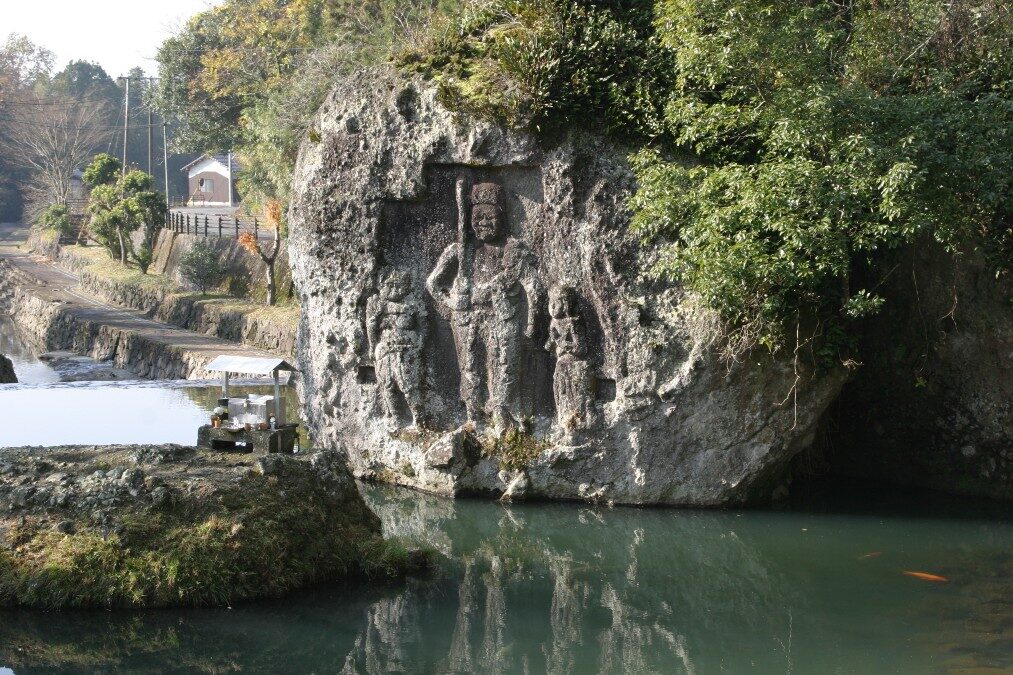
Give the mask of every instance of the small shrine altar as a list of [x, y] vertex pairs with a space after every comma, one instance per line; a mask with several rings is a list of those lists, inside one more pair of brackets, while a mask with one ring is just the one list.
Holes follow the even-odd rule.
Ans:
[[[222, 393], [209, 424], [201, 426], [198, 430], [197, 447], [230, 452], [251, 452], [257, 454], [282, 453], [293, 453], [298, 439], [298, 424], [286, 422], [285, 411], [281, 395], [280, 372], [292, 372], [296, 370], [292, 365], [281, 359], [228, 356], [219, 356], [209, 363], [205, 370], [222, 373]], [[229, 380], [231, 374], [273, 376], [274, 395], [247, 395], [243, 397], [230, 397]]]

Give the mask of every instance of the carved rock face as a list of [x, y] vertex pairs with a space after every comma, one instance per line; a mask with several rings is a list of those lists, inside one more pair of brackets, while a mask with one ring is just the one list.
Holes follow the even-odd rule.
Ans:
[[[346, 447], [354, 473], [445, 494], [478, 493], [646, 504], [729, 504], [770, 496], [792, 457], [810, 441], [815, 423], [840, 388], [842, 377], [815, 378], [801, 366], [768, 357], [723, 364], [712, 349], [706, 312], [692, 307], [678, 286], [657, 284], [638, 276], [654, 262], [629, 233], [628, 199], [635, 185], [624, 150], [593, 136], [576, 136], [548, 149], [529, 136], [446, 112], [431, 87], [378, 77], [339, 83], [316, 121], [322, 140], [304, 145], [296, 173], [291, 214], [290, 254], [302, 304], [299, 355], [307, 421], [318, 444]], [[797, 407], [782, 402], [801, 386]]]
[[412, 280], [410, 274], [402, 272], [393, 272], [388, 275], [381, 285], [380, 292], [385, 299], [393, 301], [401, 301], [409, 294], [412, 288]]
[[472, 214], [472, 227], [479, 241], [484, 242], [495, 242], [505, 234], [502, 214], [498, 206], [486, 204], [478, 204], [473, 207]]
[[572, 287], [566, 286], [559, 287], [557, 286], [550, 291], [549, 300], [549, 309], [551, 317], [557, 319], [576, 316], [576, 292]]

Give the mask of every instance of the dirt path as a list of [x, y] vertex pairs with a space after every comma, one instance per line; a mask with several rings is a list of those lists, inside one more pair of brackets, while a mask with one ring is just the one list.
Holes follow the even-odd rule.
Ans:
[[212, 357], [222, 354], [261, 357], [274, 356], [267, 352], [169, 325], [149, 319], [140, 312], [97, 301], [80, 290], [78, 277], [58, 267], [48, 258], [28, 252], [25, 247], [28, 229], [23, 226], [10, 224], [0, 224], [0, 260], [5, 261], [19, 273], [19, 285], [32, 294], [47, 301], [61, 304], [65, 312], [80, 320], [134, 333], [149, 341], [179, 348], [201, 355]]

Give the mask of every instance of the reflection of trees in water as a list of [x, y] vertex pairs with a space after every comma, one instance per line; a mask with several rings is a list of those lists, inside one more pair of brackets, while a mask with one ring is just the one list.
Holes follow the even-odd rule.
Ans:
[[[704, 672], [720, 663], [694, 664], [694, 652], [734, 654], [741, 646], [742, 634], [758, 635], [780, 667], [785, 661], [774, 652], [787, 620], [785, 606], [806, 604], [760, 547], [728, 530], [729, 517], [722, 514], [696, 514], [682, 519], [669, 512], [605, 511], [563, 505], [520, 509], [479, 502], [457, 502], [409, 493], [369, 489], [368, 499], [384, 520], [389, 533], [432, 544], [462, 561], [453, 618], [426, 619], [425, 640], [428, 653], [443, 636], [436, 634], [434, 624], [443, 625], [450, 638], [445, 657], [438, 670], [446, 672], [484, 671], [613, 672], [631, 671]], [[379, 651], [390, 648], [376, 641], [370, 643]], [[384, 613], [385, 621], [400, 621], [395, 615]]]
[[[999, 531], [1006, 540], [968, 539], [968, 558], [939, 571], [954, 578], [976, 576], [981, 582], [924, 588], [896, 572], [897, 560], [882, 561], [891, 597], [855, 617], [874, 618], [884, 611], [896, 614], [873, 626], [853, 625], [837, 614], [862, 600], [856, 575], [874, 581], [873, 562], [857, 562], [853, 546], [878, 535], [902, 551], [940, 531], [863, 524], [849, 537], [846, 529], [827, 527], [816, 560], [800, 560], [802, 534], [799, 521], [756, 512], [737, 519], [733, 513], [591, 508], [571, 505], [505, 506], [485, 501], [454, 501], [401, 490], [365, 488], [367, 501], [383, 518], [387, 534], [431, 545], [447, 556], [434, 577], [378, 590], [362, 583], [345, 590], [318, 590], [285, 601], [238, 607], [231, 611], [154, 612], [137, 614], [15, 613], [0, 623], [0, 665], [94, 669], [153, 669], [171, 662], [184, 670], [372, 673], [401, 672], [701, 673], [722, 672], [820, 672], [837, 663], [853, 672], [925, 672], [911, 657], [911, 629], [920, 613], [955, 615], [947, 642], [987, 658], [955, 662], [960, 665], [1009, 667], [1008, 642], [995, 642], [1010, 621], [1008, 530]], [[925, 636], [925, 657], [944, 651], [927, 643], [944, 635], [942, 629]], [[887, 665], [881, 649], [898, 643], [903, 652]], [[996, 562], [980, 556], [978, 545], [1005, 552]], [[938, 597], [938, 609], [924, 599]]]

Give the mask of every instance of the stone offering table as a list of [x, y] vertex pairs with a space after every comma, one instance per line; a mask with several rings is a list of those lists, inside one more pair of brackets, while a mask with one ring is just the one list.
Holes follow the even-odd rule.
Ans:
[[292, 454], [298, 433], [296, 425], [292, 424], [273, 430], [268, 430], [221, 427], [214, 427], [210, 425], [201, 426], [198, 431], [198, 447], [214, 450], [221, 450], [233, 452], [242, 450], [237, 447], [237, 443], [244, 443], [247, 451], [256, 454], [264, 454], [279, 453]]

